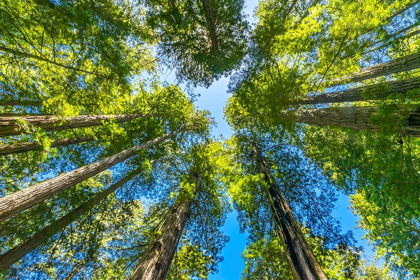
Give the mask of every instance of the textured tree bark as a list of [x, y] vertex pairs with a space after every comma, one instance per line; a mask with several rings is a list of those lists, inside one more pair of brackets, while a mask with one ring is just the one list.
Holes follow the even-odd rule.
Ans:
[[388, 75], [390, 74], [408, 71], [420, 68], [420, 54], [416, 53], [393, 60], [370, 67], [364, 68], [357, 72], [337, 79], [332, 80], [330, 86], [334, 86], [343, 84], [349, 82], [359, 82], [365, 80]]
[[136, 175], [141, 171], [139, 169], [130, 173], [125, 177], [99, 193], [53, 223], [36, 233], [31, 237], [0, 256], [0, 269], [7, 269], [26, 255], [47, 241], [58, 232], [59, 232], [72, 223], [106, 198], [116, 190], [132, 179]]
[[99, 161], [77, 169], [60, 175], [52, 179], [40, 183], [33, 186], [9, 195], [0, 199], [0, 222], [5, 220], [19, 213], [24, 210], [33, 206], [95, 175], [123, 161], [136, 155], [139, 150], [149, 148], [179, 133], [179, 131], [169, 133], [140, 145], [134, 147]]
[[[377, 107], [330, 107], [332, 108], [305, 110], [301, 110], [296, 113], [297, 121], [303, 123], [320, 126], [334, 126], [347, 128], [355, 130], [368, 130], [379, 131], [381, 128], [370, 121], [371, 116], [378, 111]], [[401, 132], [410, 136], [420, 138], [420, 109], [414, 109], [409, 112]], [[401, 108], [401, 112], [397, 110], [394, 114], [399, 115], [404, 115], [405, 112]], [[292, 112], [280, 113], [286, 117], [292, 116]]]
[[[146, 250], [141, 257], [139, 262], [128, 279], [131, 280], [164, 280], [166, 277], [168, 272], [174, 255], [185, 225], [191, 214], [191, 206], [193, 202], [193, 198], [179, 200], [179, 196], [174, 205], [170, 207], [168, 214], [166, 214], [161, 226], [157, 229], [162, 233], [156, 236], [152, 244]], [[200, 180], [199, 177], [196, 182], [196, 189], [199, 188]]]
[[108, 121], [114, 118], [117, 123], [127, 122], [137, 118], [159, 116], [155, 115], [131, 114], [133, 115], [86, 115], [62, 118], [52, 115], [27, 116], [17, 117], [0, 117], [0, 137], [16, 135], [23, 133], [28, 133], [28, 129], [21, 126], [18, 120], [28, 122], [30, 126], [34, 126], [42, 128], [46, 131], [56, 131], [68, 129], [95, 126], [99, 126], [103, 124], [102, 121]]
[[267, 165], [259, 149], [254, 148], [254, 162], [259, 172], [263, 174], [268, 187], [266, 190], [267, 198], [270, 205], [270, 209], [274, 219], [276, 232], [279, 237], [284, 243], [286, 247], [289, 264], [295, 279], [306, 280], [324, 280], [328, 279], [322, 269], [307, 243], [305, 238], [286, 201], [275, 182]]
[[[23, 142], [25, 143], [9, 144], [0, 145], [0, 155], [6, 155], [11, 154], [22, 153], [30, 151], [42, 151], [44, 148], [42, 144], [38, 142]], [[94, 140], [94, 138], [89, 136], [83, 136], [85, 137], [71, 138], [66, 138], [57, 140], [51, 143], [51, 147], [65, 147], [70, 145], [77, 144]]]
[[346, 90], [317, 95], [305, 98], [301, 100], [295, 102], [291, 105], [317, 104], [351, 102], [370, 100], [376, 100], [386, 98], [392, 94], [406, 94], [409, 90], [418, 89], [420, 86], [420, 79], [416, 77], [417, 78], [413, 78], [402, 80], [389, 82], [385, 84], [378, 84], [361, 87], [354, 88]]

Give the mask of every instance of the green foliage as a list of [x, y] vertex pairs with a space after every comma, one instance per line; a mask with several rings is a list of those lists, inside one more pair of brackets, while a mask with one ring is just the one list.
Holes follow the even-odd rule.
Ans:
[[239, 67], [241, 60], [245, 53], [246, 45], [246, 32], [248, 27], [242, 9], [244, 4], [244, 0], [197, 0], [191, 1], [182, 0], [178, 1], [145, 1], [148, 8], [148, 24], [154, 29], [158, 30], [159, 52], [160, 59], [171, 68], [176, 70], [177, 79], [181, 82], [190, 82], [196, 85], [208, 87], [214, 79], [219, 79], [222, 75], [226, 75]]

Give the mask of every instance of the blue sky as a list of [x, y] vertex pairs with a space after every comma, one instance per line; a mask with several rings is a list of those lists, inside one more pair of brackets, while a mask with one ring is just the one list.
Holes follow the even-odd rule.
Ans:
[[[241, 255], [245, 248], [247, 233], [240, 234], [239, 229], [239, 225], [236, 218], [238, 214], [234, 211], [228, 215], [227, 220], [223, 228], [224, 233], [231, 238], [225, 247], [222, 252], [224, 258], [223, 262], [219, 264], [219, 272], [214, 275], [210, 275], [209, 280], [240, 280], [240, 274], [245, 266]], [[194, 92], [201, 95], [197, 98], [196, 105], [200, 110], [209, 110], [217, 122], [217, 126], [213, 130], [214, 137], [221, 135], [225, 138], [229, 138], [232, 133], [231, 129], [223, 118], [223, 109], [230, 95], [227, 93], [229, 78], [224, 77], [219, 80], [214, 82], [209, 88], [196, 88]], [[365, 255], [369, 257], [373, 255], [371, 247], [367, 245], [366, 240], [362, 240], [365, 231], [355, 228], [357, 224], [357, 219], [348, 208], [350, 206], [348, 197], [344, 195], [340, 195], [335, 209], [333, 215], [341, 221], [343, 233], [353, 229], [354, 236], [358, 242], [357, 246], [363, 246], [365, 251]], [[245, 1], [245, 12], [248, 16], [249, 21], [253, 22], [252, 15], [254, 10], [257, 5], [258, 0], [249, 0]], [[168, 83], [175, 83], [175, 78], [173, 73], [167, 73], [163, 76]]]
[[[244, 267], [244, 262], [241, 255], [245, 248], [247, 234], [239, 234], [239, 226], [236, 218], [237, 214], [235, 211], [229, 214], [223, 230], [226, 235], [230, 237], [230, 241], [227, 244], [222, 253], [224, 260], [219, 266], [219, 272], [209, 277], [210, 280], [240, 280], [240, 274]], [[207, 89], [203, 88], [196, 89], [195, 92], [201, 95], [196, 102], [199, 109], [210, 111], [217, 122], [217, 126], [213, 130], [214, 136], [222, 135], [226, 138], [230, 137], [232, 133], [231, 129], [223, 118], [223, 109], [229, 96], [227, 89], [229, 78], [223, 78], [215, 82]], [[371, 247], [367, 245], [366, 240], [361, 240], [364, 234], [363, 230], [355, 228], [357, 224], [357, 219], [348, 208], [350, 206], [348, 197], [344, 195], [340, 195], [335, 209], [333, 215], [341, 221], [343, 233], [353, 229], [354, 236], [358, 242], [358, 246], [363, 246], [365, 251], [365, 255], [369, 257], [373, 254]]]

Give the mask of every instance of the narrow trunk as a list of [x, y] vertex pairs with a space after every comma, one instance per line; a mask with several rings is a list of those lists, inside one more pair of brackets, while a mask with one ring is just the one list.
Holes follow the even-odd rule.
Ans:
[[34, 126], [42, 128], [46, 131], [58, 131], [68, 129], [87, 127], [95, 126], [99, 126], [103, 124], [103, 121], [109, 121], [114, 118], [117, 123], [127, 122], [137, 118], [152, 117], [156, 115], [130, 114], [132, 115], [86, 115], [71, 117], [67, 117], [61, 118], [57, 116], [51, 115], [25, 116], [19, 117], [20, 116], [10, 117], [0, 117], [0, 137], [16, 135], [23, 133], [28, 133], [28, 128], [23, 127], [21, 121], [27, 122], [30, 126]]
[[351, 102], [371, 100], [377, 100], [381, 99], [386, 98], [392, 94], [405, 94], [409, 91], [420, 87], [420, 79], [418, 77], [402, 80], [389, 82], [385, 84], [377, 84], [361, 87], [354, 88], [346, 90], [316, 95], [315, 96], [307, 97], [301, 100], [294, 102], [293, 105], [316, 104], [336, 103], [347, 102]]
[[136, 155], [139, 150], [149, 148], [179, 133], [180, 132], [172, 132], [159, 137], [140, 145], [134, 147], [99, 161], [60, 175], [52, 179], [40, 183], [4, 197], [0, 199], [0, 222], [5, 220], [21, 212], [26, 209], [38, 204], [51, 197], [107, 169]]
[[[384, 48], [390, 45], [395, 41], [393, 40], [399, 40], [399, 41], [403, 40], [408, 39], [416, 35], [420, 34], [420, 29], [413, 31], [402, 36], [397, 38], [394, 36], [383, 43], [377, 47], [367, 51], [363, 52], [363, 55], [365, 55], [373, 52]], [[381, 42], [377, 42], [373, 44], [371, 45], [374, 45]]]
[[295, 279], [308, 280], [324, 280], [328, 279], [322, 269], [307, 243], [305, 238], [286, 201], [272, 177], [271, 172], [266, 164], [265, 160], [262, 155], [260, 150], [254, 147], [254, 161], [259, 172], [263, 174], [268, 186], [266, 190], [267, 198], [269, 202], [271, 211], [274, 218], [276, 232], [279, 237], [284, 243], [286, 247], [289, 264]]
[[403, 72], [412, 70], [420, 68], [420, 54], [416, 53], [393, 60], [370, 67], [365, 68], [353, 74], [347, 75], [343, 77], [336, 79], [332, 80], [330, 86], [334, 86], [339, 85], [350, 82], [359, 82], [368, 79], [384, 76], [395, 73]]
[[0, 50], [1, 52], [5, 52], [13, 54], [13, 55], [23, 57], [37, 60], [52, 64], [57, 66], [62, 67], [67, 69], [85, 73], [99, 76], [98, 74], [93, 72], [81, 69], [71, 66], [60, 63], [57, 62], [40, 56], [9, 48], [5, 46], [0, 46]]
[[20, 100], [0, 100], [0, 106], [42, 106], [42, 101], [38, 101]]
[[[131, 280], [164, 280], [166, 277], [176, 250], [185, 225], [191, 214], [191, 206], [193, 202], [193, 198], [183, 199], [180, 202], [178, 198], [174, 205], [170, 207], [169, 211], [166, 215], [161, 225], [158, 230], [162, 234], [157, 234], [152, 243], [146, 250], [141, 257], [139, 262], [128, 279]], [[199, 177], [196, 182], [196, 191], [199, 187]]]
[[41, 230], [25, 241], [16, 246], [0, 256], [0, 269], [8, 269], [26, 255], [47, 241], [58, 232], [62, 231], [65, 228], [87, 212], [106, 198], [116, 190], [132, 179], [133, 177], [139, 173], [138, 169], [125, 177], [108, 188], [100, 192], [90, 199], [85, 202], [81, 205], [48, 226]]
[[[320, 126], [334, 126], [352, 129], [355, 130], [368, 130], [379, 131], [381, 128], [370, 121], [371, 116], [378, 112], [377, 107], [330, 107], [332, 108], [305, 110], [301, 110], [296, 113], [297, 121], [303, 123]], [[420, 138], [420, 110], [411, 110], [408, 114], [408, 116], [405, 121], [404, 127], [402, 129], [402, 133], [410, 136]], [[393, 114], [402, 116], [408, 113], [402, 109], [398, 110]], [[291, 117], [291, 112], [280, 113], [286, 117]]]
[[[22, 153], [30, 151], [42, 151], [44, 148], [42, 144], [38, 142], [24, 142], [22, 143], [12, 144], [8, 144], [0, 145], [0, 155], [6, 155], [11, 154]], [[51, 143], [51, 147], [65, 147], [70, 145], [77, 144], [94, 140], [94, 137], [84, 136], [86, 137], [70, 138], [66, 138], [57, 140]]]

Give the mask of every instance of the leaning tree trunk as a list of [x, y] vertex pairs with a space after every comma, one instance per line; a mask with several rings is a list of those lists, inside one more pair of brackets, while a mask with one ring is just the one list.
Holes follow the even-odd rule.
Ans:
[[[370, 120], [372, 116], [378, 112], [378, 107], [332, 107], [330, 108], [320, 109], [302, 110], [298, 111], [295, 116], [298, 122], [303, 123], [320, 126], [333, 126], [347, 128], [355, 130], [367, 130], [380, 131], [381, 127], [381, 124], [376, 124]], [[420, 109], [414, 109], [408, 110], [401, 107], [394, 107], [396, 108], [392, 115], [399, 118], [403, 117], [404, 119], [399, 131], [397, 126], [395, 131], [414, 137], [420, 137]], [[287, 118], [293, 117], [293, 112], [282, 112], [281, 115]]]
[[125, 177], [106, 189], [100, 192], [67, 214], [43, 229], [41, 230], [25, 241], [16, 246], [0, 256], [0, 269], [7, 269], [26, 255], [49, 240], [53, 236], [65, 228], [87, 212], [106, 198], [116, 190], [132, 179], [136, 175], [141, 171], [138, 169], [135, 171], [130, 173]]
[[418, 77], [402, 80], [389, 82], [385, 84], [377, 84], [361, 87], [354, 88], [346, 90], [317, 95], [305, 98], [294, 102], [293, 105], [316, 104], [334, 103], [349, 102], [364, 101], [369, 100], [376, 100], [386, 98], [393, 94], [405, 94], [409, 91], [420, 87], [420, 79]]
[[97, 162], [88, 165], [60, 175], [54, 178], [35, 185], [2, 198], [0, 198], [0, 222], [5, 220], [17, 214], [26, 209], [36, 205], [41, 202], [99, 173], [107, 169], [136, 155], [139, 150], [149, 148], [179, 133], [180, 132], [172, 132], [142, 144], [121, 152]]
[[[56, 131], [68, 129], [88, 127], [95, 126], [99, 126], [103, 124], [103, 121], [107, 121], [114, 120], [118, 123], [127, 122], [139, 118], [157, 116], [155, 115], [132, 114], [130, 115], [86, 115], [71, 117], [67, 117], [61, 118], [57, 116], [51, 115], [26, 116], [16, 117], [0, 117], [0, 137], [16, 135], [23, 133], [29, 133], [31, 129], [30, 126], [40, 127], [46, 131]], [[30, 127], [25, 127], [22, 121], [28, 123]]]
[[324, 280], [328, 279], [322, 269], [306, 241], [305, 237], [302, 232], [299, 225], [295, 219], [291, 210], [285, 199], [281, 193], [279, 188], [276, 184], [266, 163], [259, 149], [254, 148], [254, 161], [259, 172], [263, 174], [268, 187], [266, 190], [267, 198], [269, 202], [271, 212], [274, 218], [276, 232], [279, 237], [284, 243], [286, 247], [287, 257], [290, 268], [295, 279], [306, 280]]
[[[191, 206], [193, 202], [193, 198], [184, 198], [179, 201], [179, 196], [177, 200], [170, 208], [158, 230], [161, 234], [156, 235], [152, 243], [143, 254], [139, 262], [130, 276], [128, 280], [164, 280], [166, 277], [176, 250], [185, 225], [191, 214]], [[200, 180], [199, 177], [196, 182], [196, 190], [199, 188]]]
[[357, 72], [331, 81], [327, 86], [334, 86], [343, 84], [349, 82], [359, 82], [368, 79], [385, 76], [390, 74], [408, 71], [420, 68], [420, 53], [417, 53], [406, 56], [370, 67], [364, 68]]
[[[6, 144], [0, 145], [0, 155], [6, 155], [11, 154], [22, 153], [32, 151], [41, 151], [45, 148], [41, 143], [37, 142], [24, 142], [22, 143], [10, 144]], [[70, 138], [66, 138], [57, 140], [51, 143], [50, 147], [65, 147], [71, 145], [92, 141], [96, 138], [89, 136], [82, 136], [84, 137]]]

